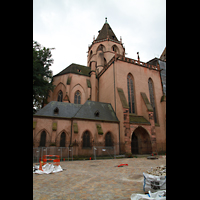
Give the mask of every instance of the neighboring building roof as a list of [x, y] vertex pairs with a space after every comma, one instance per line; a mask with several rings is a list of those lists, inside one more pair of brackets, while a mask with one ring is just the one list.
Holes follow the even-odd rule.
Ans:
[[57, 74], [53, 76], [53, 77], [66, 74], [70, 73], [82, 75], [90, 77], [88, 76], [90, 76], [89, 72], [90, 74], [91, 68], [86, 66], [85, 66], [73, 63], [67, 67], [63, 70]]
[[166, 46], [162, 53], [160, 57], [160, 58], [162, 61], [166, 61]]
[[96, 41], [100, 40], [105, 39], [108, 37], [108, 38], [113, 40], [119, 42], [117, 38], [112, 30], [110, 26], [107, 22], [105, 22], [102, 28], [99, 33], [99, 34], [96, 39]]
[[91, 101], [87, 100], [84, 105], [78, 104], [68, 103], [62, 102], [52, 101], [49, 103], [35, 114], [33, 116], [53, 117], [60, 118], [68, 118], [92, 120], [102, 121], [115, 122], [119, 122], [119, 121], [110, 103], [106, 103]]
[[156, 66], [158, 63], [159, 58], [156, 58], [156, 57], [152, 59], [145, 63], [150, 64]]

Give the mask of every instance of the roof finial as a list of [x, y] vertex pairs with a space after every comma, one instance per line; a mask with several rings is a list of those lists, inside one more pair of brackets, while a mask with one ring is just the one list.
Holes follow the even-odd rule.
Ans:
[[138, 57], [138, 61], [140, 61], [139, 52], [137, 52]]
[[107, 23], [107, 16], [105, 19], [105, 23]]

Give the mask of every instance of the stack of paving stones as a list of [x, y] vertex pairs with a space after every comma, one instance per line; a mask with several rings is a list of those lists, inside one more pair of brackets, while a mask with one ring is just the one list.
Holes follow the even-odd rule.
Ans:
[[158, 167], [149, 169], [151, 170], [146, 170], [146, 173], [157, 176], [166, 176], [166, 166], [160, 166]]

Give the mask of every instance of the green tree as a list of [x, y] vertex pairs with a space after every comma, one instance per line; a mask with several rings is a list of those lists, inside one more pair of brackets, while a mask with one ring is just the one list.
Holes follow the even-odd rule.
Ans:
[[52, 81], [53, 81], [52, 76], [52, 72], [49, 68], [52, 64], [53, 63], [53, 59], [51, 59], [52, 54], [49, 48], [41, 47], [41, 46], [38, 42], [34, 41], [33, 42], [33, 115], [36, 111], [36, 110], [41, 108], [43, 103], [44, 103], [49, 95], [49, 90], [53, 91], [54, 87]]

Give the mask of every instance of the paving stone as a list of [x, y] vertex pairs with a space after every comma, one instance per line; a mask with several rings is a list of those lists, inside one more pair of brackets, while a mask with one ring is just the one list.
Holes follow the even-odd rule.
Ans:
[[[150, 169], [162, 165], [166, 165], [166, 158], [160, 158], [155, 160], [151, 160], [144, 158], [128, 158], [126, 159], [95, 160], [83, 161], [65, 161], [61, 162], [61, 167], [66, 170], [58, 173], [46, 175], [46, 174], [43, 175], [33, 174], [33, 200], [42, 199], [101, 199], [116, 199], [125, 200], [130, 199], [131, 193], [143, 193], [143, 172]], [[128, 166], [120, 167], [114, 167], [120, 164], [128, 164]]]

